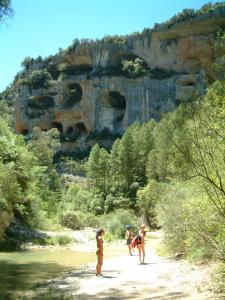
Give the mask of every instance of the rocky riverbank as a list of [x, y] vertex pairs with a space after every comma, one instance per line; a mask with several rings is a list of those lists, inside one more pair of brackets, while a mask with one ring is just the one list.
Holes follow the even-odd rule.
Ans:
[[27, 295], [28, 299], [74, 299], [78, 300], [91, 299], [144, 299], [190, 299], [194, 300], [219, 299], [224, 299], [224, 295], [218, 295], [213, 292], [211, 281], [211, 276], [214, 271], [214, 265], [194, 265], [182, 260], [178, 260], [170, 258], [163, 258], [158, 256], [155, 251], [155, 246], [159, 241], [155, 233], [153, 238], [150, 234], [146, 246], [146, 260], [144, 264], [139, 264], [137, 252], [132, 256], [127, 255], [126, 247], [124, 244], [124, 250], [121, 255], [105, 260], [103, 270], [105, 275], [101, 278], [95, 276], [95, 262], [85, 266], [78, 271], [74, 271], [66, 273], [60, 277], [53, 279], [48, 282], [37, 291], [36, 298], [32, 298], [32, 293]]

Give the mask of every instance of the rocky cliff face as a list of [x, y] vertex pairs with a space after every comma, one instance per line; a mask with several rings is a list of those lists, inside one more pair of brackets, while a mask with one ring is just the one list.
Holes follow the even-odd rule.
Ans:
[[[225, 25], [225, 14], [222, 9], [215, 13], [179, 23], [165, 29], [161, 27], [145, 31], [141, 34], [128, 36], [125, 40], [115, 42], [95, 42], [77, 43], [65, 50], [44, 60], [39, 59], [31, 60], [27, 63], [20, 79], [15, 83], [16, 107], [16, 129], [18, 133], [29, 134], [33, 127], [37, 126], [44, 130], [48, 130], [54, 127], [58, 128], [64, 138], [63, 151], [73, 152], [77, 149], [85, 150], [104, 132], [106, 136], [105, 139], [112, 139], [123, 133], [128, 126], [135, 122], [143, 123], [152, 118], [158, 120], [163, 113], [174, 110], [180, 103], [188, 101], [194, 93], [204, 93], [206, 86], [206, 80], [213, 76], [210, 66], [214, 60], [214, 41], [215, 32]], [[121, 63], [125, 60], [135, 63], [137, 58], [141, 60], [145, 73], [133, 76], [122, 71]]]

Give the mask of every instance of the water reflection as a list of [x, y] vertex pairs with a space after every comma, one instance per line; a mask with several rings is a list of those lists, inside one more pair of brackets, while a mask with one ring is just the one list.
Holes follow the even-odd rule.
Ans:
[[23, 291], [27, 291], [38, 286], [43, 282], [51, 278], [52, 277], [59, 276], [62, 272], [71, 270], [77, 268], [81, 265], [88, 263], [94, 259], [94, 255], [90, 253], [77, 252], [66, 250], [57, 250], [53, 251], [45, 250], [37, 251], [31, 250], [33, 251], [25, 251], [0, 253], [0, 300], [15, 299], [17, 294]]

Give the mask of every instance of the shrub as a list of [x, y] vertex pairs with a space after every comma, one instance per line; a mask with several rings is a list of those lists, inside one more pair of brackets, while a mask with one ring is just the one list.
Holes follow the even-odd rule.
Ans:
[[81, 220], [76, 212], [64, 212], [60, 217], [60, 223], [61, 225], [74, 230], [82, 229], [83, 227], [82, 221]]
[[31, 73], [28, 77], [20, 76], [23, 78], [19, 78], [17, 81], [17, 86], [26, 85], [34, 89], [45, 88], [49, 87], [50, 83], [48, 82], [53, 79], [52, 78], [50, 74], [47, 70], [48, 69], [44, 69], [40, 70], [36, 70]]
[[225, 263], [223, 262], [224, 263], [220, 263], [216, 270], [214, 271], [216, 271], [213, 275], [214, 290], [218, 293], [225, 293]]
[[47, 69], [42, 69], [44, 70], [37, 70], [33, 71], [29, 77], [29, 82], [30, 86], [34, 89], [42, 88], [46, 88], [49, 87], [49, 82], [52, 78]]
[[62, 246], [67, 245], [73, 242], [75, 240], [70, 237], [71, 236], [65, 235], [59, 235], [57, 236], [45, 237], [33, 239], [33, 244], [38, 245], [51, 246], [55, 246], [59, 245]]
[[54, 62], [50, 61], [47, 65], [46, 67], [48, 71], [51, 75], [54, 80], [57, 80], [60, 74], [60, 72], [57, 67], [57, 64]]
[[60, 217], [60, 221], [61, 225], [74, 230], [78, 230], [82, 229], [86, 227], [97, 227], [99, 224], [97, 217], [90, 213], [83, 213], [79, 211], [67, 211], [69, 212], [64, 212]]
[[106, 238], [109, 237], [114, 239], [123, 238], [124, 238], [125, 234], [126, 227], [127, 223], [133, 227], [133, 231], [136, 232], [138, 228], [138, 218], [134, 215], [133, 211], [129, 210], [122, 209], [118, 209], [112, 213], [105, 215], [101, 216], [100, 219], [101, 225], [106, 231]]
[[[224, 231], [223, 225], [220, 224], [221, 218], [215, 210], [212, 204], [208, 200], [206, 196], [198, 186], [194, 184], [182, 182], [182, 183], [175, 182], [172, 184], [165, 184], [165, 188], [161, 184], [161, 191], [160, 202], [157, 210], [159, 221], [163, 227], [164, 235], [164, 240], [167, 247], [171, 252], [185, 252], [191, 260], [208, 259], [211, 257], [218, 255], [217, 250], [219, 248], [224, 249], [224, 243], [219, 241], [224, 241], [224, 236], [220, 237], [220, 233]], [[214, 247], [218, 243], [218, 248]]]
[[16, 250], [20, 249], [20, 242], [16, 240], [12, 239], [8, 239], [4, 241], [0, 241], [0, 251], [9, 251]]
[[146, 65], [142, 59], [138, 58], [134, 59], [136, 60], [122, 60], [122, 69], [127, 76], [131, 78], [135, 78], [148, 75], [149, 73], [148, 67]]
[[53, 245], [57, 245], [57, 244], [61, 246], [69, 244], [74, 240], [72, 238], [66, 235], [60, 235], [58, 236], [57, 236], [50, 238], [49, 242], [50, 241], [51, 243], [51, 240]]
[[104, 44], [110, 44], [121, 45], [126, 44], [127, 40], [127, 36], [121, 36], [115, 35], [113, 36], [106, 36], [101, 39], [100, 42]]
[[27, 71], [32, 64], [34, 60], [34, 59], [30, 57], [25, 57], [21, 64], [22, 67]]

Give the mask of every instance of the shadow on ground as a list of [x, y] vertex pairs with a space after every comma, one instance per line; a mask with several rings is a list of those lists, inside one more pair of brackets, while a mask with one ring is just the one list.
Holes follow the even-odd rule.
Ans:
[[[147, 300], [154, 300], [158, 299], [163, 300], [187, 299], [188, 299], [189, 296], [185, 293], [179, 292], [169, 292], [164, 289], [166, 288], [161, 287], [160, 288], [154, 289], [148, 288], [150, 289], [145, 289], [136, 291], [133, 287], [133, 291], [129, 292], [122, 290], [114, 289], [110, 289], [97, 295], [93, 295], [85, 294], [74, 295], [73, 299], [80, 300], [85, 300], [89, 299], [96, 300], [126, 300], [130, 299]], [[131, 283], [129, 283], [129, 287]]]

